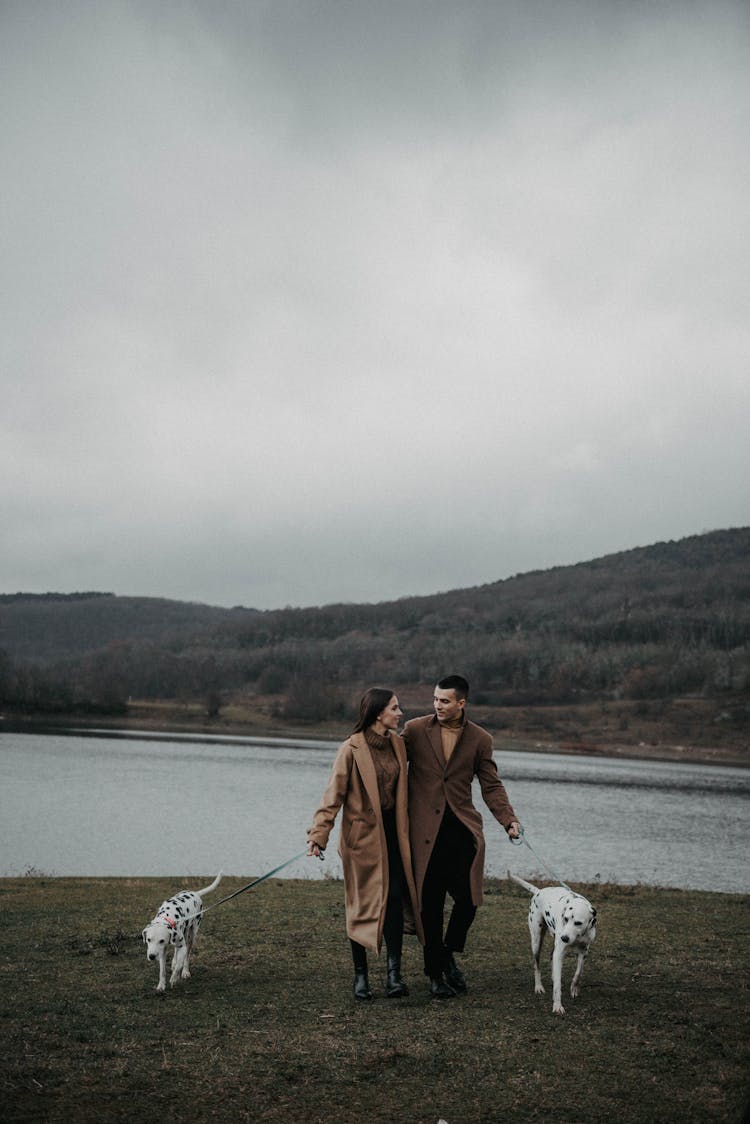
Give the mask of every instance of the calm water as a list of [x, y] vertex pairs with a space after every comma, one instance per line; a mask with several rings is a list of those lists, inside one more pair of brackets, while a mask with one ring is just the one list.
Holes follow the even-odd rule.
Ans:
[[[173, 876], [179, 885], [218, 871], [251, 878], [272, 869], [304, 849], [306, 828], [325, 785], [336, 746], [327, 742], [274, 739], [166, 739], [146, 735], [127, 739], [104, 733], [95, 735], [0, 734], [0, 876], [17, 875], [31, 869], [49, 874], [84, 876]], [[488, 846], [487, 873], [502, 876], [508, 868], [525, 877], [545, 876], [544, 863], [566, 882], [601, 880], [733, 892], [750, 892], [750, 769], [505, 752], [496, 754], [498, 766], [533, 849], [511, 846], [476, 794], [475, 801], [483, 812]], [[310, 878], [341, 874], [335, 846], [330, 846], [324, 863], [302, 857], [284, 870], [281, 876]]]

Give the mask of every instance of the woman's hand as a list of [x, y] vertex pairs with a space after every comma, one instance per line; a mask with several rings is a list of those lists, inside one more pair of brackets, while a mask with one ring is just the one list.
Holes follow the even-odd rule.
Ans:
[[318, 844], [311, 840], [308, 841], [307, 856], [312, 857], [320, 858], [323, 853], [321, 849]]

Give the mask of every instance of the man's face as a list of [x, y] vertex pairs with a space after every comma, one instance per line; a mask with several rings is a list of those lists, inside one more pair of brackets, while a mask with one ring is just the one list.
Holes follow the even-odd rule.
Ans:
[[437, 717], [440, 722], [450, 722], [456, 720], [461, 714], [464, 709], [466, 700], [458, 698], [455, 689], [444, 690], [436, 686], [434, 693], [433, 702], [435, 712]]

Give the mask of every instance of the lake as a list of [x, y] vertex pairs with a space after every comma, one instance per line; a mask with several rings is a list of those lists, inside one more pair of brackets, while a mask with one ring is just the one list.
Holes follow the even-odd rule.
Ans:
[[[307, 825], [325, 787], [336, 744], [304, 739], [216, 738], [81, 731], [68, 734], [0, 733], [0, 876], [15, 876], [28, 872], [62, 876], [171, 876], [177, 885], [190, 885], [219, 870], [248, 879], [263, 874], [305, 849]], [[743, 893], [750, 892], [750, 770], [734, 767], [518, 752], [496, 752], [496, 762], [531, 846], [512, 846], [482, 803], [478, 787], [474, 799], [485, 820], [488, 875], [503, 876], [508, 868], [527, 878], [556, 876], [570, 883], [603, 881]], [[280, 872], [280, 877], [340, 877], [336, 830], [324, 862], [301, 857]]]

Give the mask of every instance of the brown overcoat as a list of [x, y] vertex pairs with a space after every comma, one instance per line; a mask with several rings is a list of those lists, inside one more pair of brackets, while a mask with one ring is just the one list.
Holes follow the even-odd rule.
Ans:
[[492, 740], [490, 735], [478, 725], [466, 720], [447, 765], [444, 759], [439, 722], [434, 715], [413, 719], [403, 728], [409, 767], [409, 816], [413, 867], [418, 899], [421, 908], [423, 882], [438, 830], [447, 804], [474, 837], [476, 852], [470, 871], [472, 902], [477, 906], [482, 903], [485, 847], [481, 815], [472, 802], [472, 780], [478, 778], [484, 800], [495, 819], [506, 829], [516, 818], [492, 755]]
[[[308, 831], [308, 838], [322, 849], [326, 847], [337, 813], [343, 807], [339, 846], [343, 868], [345, 892], [346, 927], [348, 936], [367, 948], [379, 953], [382, 941], [388, 894], [388, 855], [375, 767], [363, 732], [351, 736], [338, 748], [328, 785]], [[411, 861], [407, 804], [407, 763], [403, 738], [391, 733], [391, 744], [401, 768], [396, 789], [396, 827], [409, 898], [404, 904], [407, 911], [411, 902], [418, 939], [424, 943]]]

